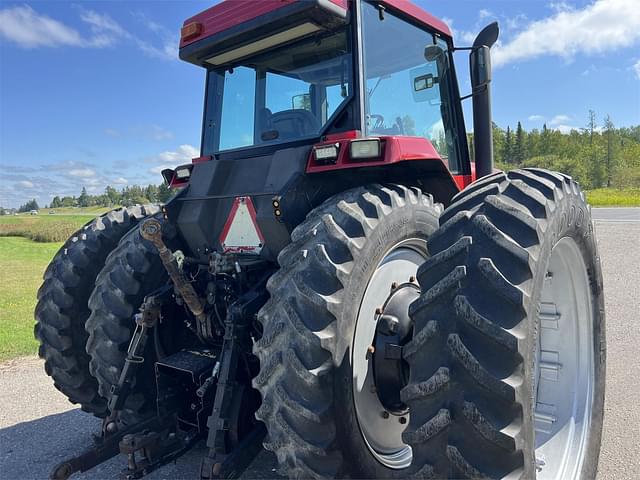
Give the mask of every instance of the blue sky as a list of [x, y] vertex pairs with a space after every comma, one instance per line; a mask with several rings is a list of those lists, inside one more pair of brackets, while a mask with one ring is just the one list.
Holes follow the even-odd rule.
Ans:
[[[178, 33], [184, 19], [212, 5], [214, 1], [64, 2], [12, 2], [1, 0], [0, 5], [0, 206], [16, 206], [35, 196], [44, 205], [55, 195], [77, 194], [84, 185], [92, 193], [101, 192], [108, 183], [117, 187], [135, 184], [160, 183], [159, 169], [187, 162], [199, 152], [204, 73], [198, 67], [177, 60]], [[640, 124], [640, 11], [636, 0], [518, 1], [468, 1], [418, 0], [419, 5], [451, 24], [457, 45], [469, 45], [480, 28], [496, 18], [502, 27], [500, 43], [494, 53], [494, 119], [502, 126], [515, 125], [519, 119], [526, 128], [542, 127], [542, 123], [564, 131], [586, 125], [588, 109], [596, 110], [599, 121], [608, 113], [617, 126]], [[456, 59], [462, 93], [469, 91], [467, 53], [459, 52]], [[471, 116], [469, 100], [465, 106], [469, 129]]]

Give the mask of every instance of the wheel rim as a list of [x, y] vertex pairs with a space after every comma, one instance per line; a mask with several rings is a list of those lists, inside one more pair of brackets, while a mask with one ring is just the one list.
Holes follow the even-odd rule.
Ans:
[[540, 335], [536, 354], [535, 383], [535, 450], [537, 478], [546, 480], [575, 479], [579, 477], [583, 465], [590, 428], [595, 370], [593, 346], [594, 315], [586, 266], [578, 246], [573, 239], [565, 237], [554, 246], [543, 288], [539, 307], [538, 324]]
[[426, 241], [419, 239], [410, 239], [399, 243], [389, 250], [377, 266], [367, 286], [361, 303], [355, 328], [352, 355], [353, 383], [353, 392], [356, 414], [360, 431], [370, 451], [377, 460], [388, 468], [397, 469], [407, 468], [411, 464], [412, 458], [411, 447], [402, 441], [402, 434], [409, 420], [409, 412], [389, 412], [383, 405], [376, 393], [373, 369], [373, 359], [369, 348], [374, 342], [378, 315], [375, 310], [384, 306], [391, 296], [393, 282], [400, 284], [415, 276], [418, 268], [426, 259]]

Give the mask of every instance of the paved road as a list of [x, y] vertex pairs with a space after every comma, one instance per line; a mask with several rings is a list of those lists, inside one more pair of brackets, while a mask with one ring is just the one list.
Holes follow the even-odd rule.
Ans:
[[[594, 209], [605, 279], [608, 349], [607, 378], [607, 394], [603, 446], [601, 454], [599, 480], [621, 480], [638, 478], [640, 470], [640, 380], [640, 362], [637, 357], [640, 343], [639, 302], [636, 289], [640, 282], [640, 209]], [[90, 444], [90, 434], [99, 430], [99, 422], [70, 405], [62, 395], [53, 388], [38, 359], [29, 358], [0, 365], [0, 479], [45, 479], [51, 466]], [[199, 447], [175, 463], [151, 474], [150, 478], [198, 478], [199, 460], [205, 451]], [[275, 478], [275, 458], [263, 451], [246, 473], [245, 478]], [[117, 458], [78, 478], [116, 478], [123, 465], [123, 459]]]
[[597, 222], [618, 223], [625, 223], [629, 222], [634, 223], [640, 223], [640, 208], [631, 208], [622, 207], [618, 208], [594, 208], [592, 211], [592, 216]]

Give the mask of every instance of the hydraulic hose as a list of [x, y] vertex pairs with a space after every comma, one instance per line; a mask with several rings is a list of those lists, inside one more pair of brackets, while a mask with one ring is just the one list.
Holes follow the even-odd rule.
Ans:
[[177, 262], [172, 251], [167, 247], [162, 238], [162, 224], [156, 219], [152, 218], [145, 221], [141, 226], [141, 234], [143, 238], [153, 243], [157, 249], [161, 260], [175, 287], [189, 309], [196, 318], [198, 335], [202, 341], [209, 341], [213, 339], [213, 334], [207, 316], [204, 311], [204, 304], [191, 284], [187, 279]]

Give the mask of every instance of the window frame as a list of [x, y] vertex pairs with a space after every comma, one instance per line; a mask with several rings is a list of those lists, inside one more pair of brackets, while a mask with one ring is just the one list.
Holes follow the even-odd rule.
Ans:
[[[466, 131], [453, 55], [453, 39], [432, 28], [426, 27], [414, 18], [402, 11], [385, 7], [383, 15], [391, 15], [404, 22], [432, 36], [435, 45], [438, 39], [444, 40], [447, 45], [447, 53], [452, 81], [448, 82], [448, 94], [451, 99], [449, 112], [452, 123], [451, 130], [455, 137], [453, 142], [456, 153], [456, 166], [447, 165], [450, 172], [457, 175], [467, 175], [471, 174], [469, 151], [467, 141]], [[359, 0], [355, 3], [357, 10], [356, 14], [358, 25], [358, 53], [361, 57], [358, 61], [358, 72], [359, 78], [357, 82], [360, 92], [360, 112], [362, 131], [366, 130], [366, 119], [367, 109], [366, 68], [364, 56], [364, 41], [362, 13], [362, 4], [367, 4], [374, 8], [378, 8], [379, 2], [372, 0]]]
[[[222, 118], [222, 106], [224, 94], [224, 82], [226, 70], [242, 66], [243, 60], [221, 67], [215, 67], [207, 68], [205, 83], [205, 91], [202, 124], [200, 156], [224, 157], [227, 153], [236, 158], [238, 153], [247, 152], [247, 156], [262, 155], [266, 151], [274, 151], [298, 145], [316, 143], [331, 130], [336, 120], [346, 111], [352, 108], [358, 104], [357, 85], [359, 77], [358, 72], [358, 66], [355, 61], [355, 52], [357, 45], [354, 40], [358, 38], [352, 19], [344, 25], [347, 45], [351, 52], [350, 73], [350, 85], [348, 94], [328, 119], [318, 134], [277, 142], [252, 145], [220, 150], [220, 126]], [[263, 104], [266, 99], [266, 70], [255, 69], [256, 75], [254, 106], [254, 140], [255, 138], [256, 118], [259, 103], [258, 96]], [[355, 130], [361, 128], [358, 119], [352, 117], [350, 125], [339, 130]], [[283, 45], [273, 51], [285, 49], [297, 40]], [[258, 77], [260, 72], [264, 74], [263, 78]]]

